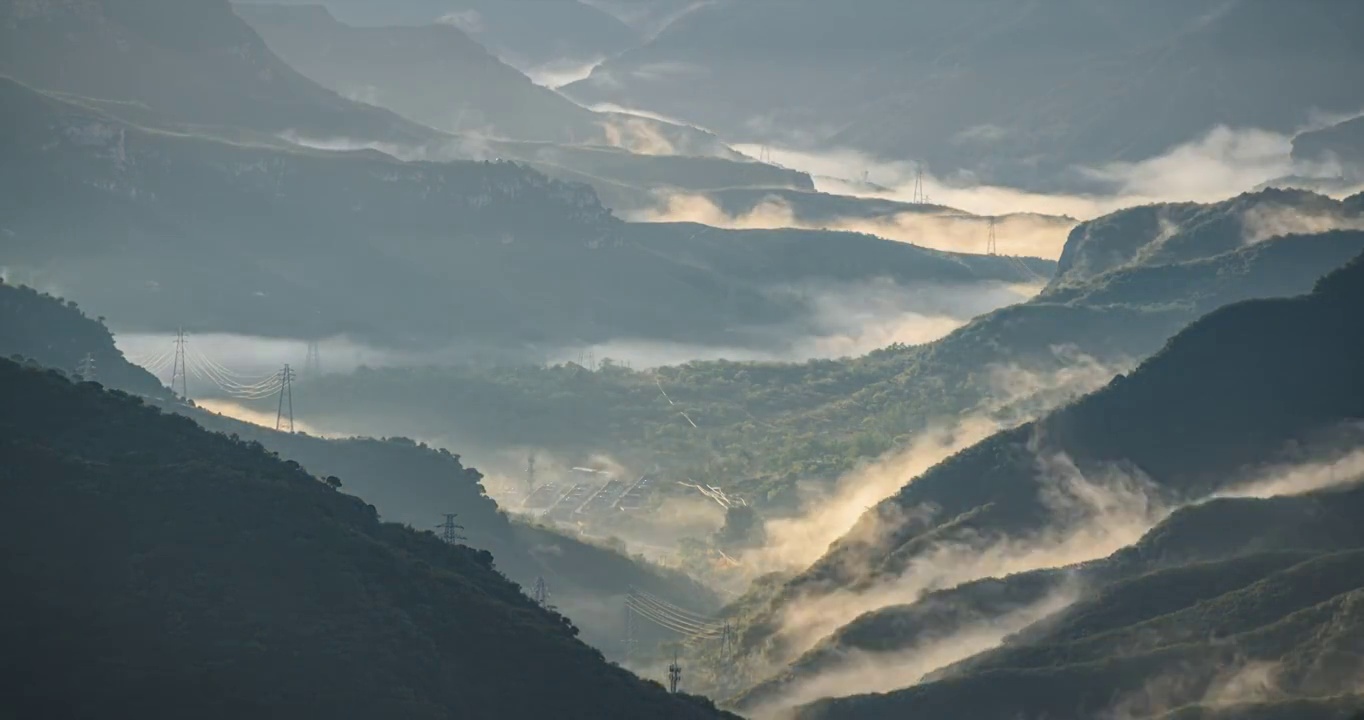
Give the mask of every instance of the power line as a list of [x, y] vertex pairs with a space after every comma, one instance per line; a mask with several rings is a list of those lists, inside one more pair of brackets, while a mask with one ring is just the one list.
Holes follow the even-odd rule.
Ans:
[[690, 638], [713, 637], [718, 633], [718, 627], [709, 627], [686, 620], [676, 615], [663, 610], [656, 606], [645, 603], [636, 598], [627, 598], [627, 602], [639, 613], [656, 624], [663, 626]]
[[289, 432], [294, 433], [294, 416], [292, 404], [292, 384], [295, 374], [287, 363], [280, 371], [279, 403], [277, 412], [276, 431], [281, 430], [287, 397], [287, 413]]
[[170, 388], [174, 393], [176, 379], [180, 379], [181, 385], [180, 395], [183, 399], [188, 400], [187, 380], [188, 368], [186, 367], [185, 352], [187, 342], [185, 332], [180, 327], [175, 340], [175, 357], [173, 361]]
[[631, 595], [666, 609], [695, 623], [708, 626], [719, 626], [711, 618], [691, 611], [644, 591], [631, 587]]
[[663, 616], [643, 606], [627, 600], [627, 606], [636, 616], [649, 620], [652, 624], [678, 635], [689, 644], [716, 637], [715, 633], [698, 629], [693, 626], [682, 625], [676, 621]]
[[442, 531], [442, 538], [446, 543], [453, 544], [457, 544], [466, 539], [459, 531], [464, 529], [463, 526], [456, 523], [457, 514], [447, 513], [443, 515], [444, 521], [436, 527]]
[[737, 648], [736, 635], [730, 623], [726, 621], [722, 629], [722, 634], [720, 640], [720, 658], [721, 662], [727, 665]]
[[675, 651], [674, 659], [668, 668], [668, 672], [670, 692], [674, 694], [678, 693], [678, 688], [682, 675], [682, 669], [678, 661], [677, 653]]
[[922, 165], [916, 165], [915, 179], [914, 183], [912, 199], [912, 204], [928, 205], [929, 201], [924, 184], [923, 176], [924, 176]]
[[256, 378], [247, 378], [228, 370], [204, 355], [196, 349], [190, 349], [186, 356], [190, 364], [190, 371], [198, 378], [209, 381], [215, 385], [224, 393], [239, 399], [257, 400], [276, 395], [282, 384], [283, 374], [278, 371], [267, 376]]
[[155, 375], [160, 375], [171, 363], [174, 352], [173, 348], [164, 350], [159, 353], [151, 353], [134, 358], [129, 358], [129, 361], [144, 368]]

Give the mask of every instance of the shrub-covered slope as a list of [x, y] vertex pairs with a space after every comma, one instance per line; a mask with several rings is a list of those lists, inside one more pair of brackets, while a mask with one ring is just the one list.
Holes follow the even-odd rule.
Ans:
[[1107, 387], [1037, 421], [994, 436], [940, 463], [872, 510], [821, 559], [776, 594], [769, 607], [757, 613], [744, 639], [749, 651], [780, 659], [793, 650], [775, 635], [785, 608], [796, 600], [838, 592], [856, 592], [930, 571], [934, 549], [956, 545], [987, 548], [1034, 543], [1043, 548], [1094, 532], [1104, 538], [1105, 522], [1144, 521], [1151, 508], [1197, 500], [1250, 476], [1262, 466], [1296, 462], [1295, 447], [1330, 450], [1347, 441], [1336, 429], [1364, 417], [1364, 385], [1355, 369], [1364, 358], [1357, 307], [1364, 301], [1364, 259], [1363, 255], [1320, 281], [1312, 294], [1296, 298], [1252, 301], [1225, 307], [1194, 323], [1130, 375], [1120, 375]]
[[[1224, 305], [1258, 297], [1290, 296], [1310, 290], [1314, 282], [1364, 249], [1364, 232], [1344, 230], [1273, 238], [1227, 250], [1221, 244], [1166, 238], [1194, 250], [1179, 258], [1133, 258], [1052, 288], [1030, 301], [986, 313], [935, 342], [917, 346], [892, 346], [857, 358], [803, 363], [697, 362], [640, 373], [617, 366], [591, 373], [577, 366], [376, 370], [325, 379], [309, 407], [340, 422], [363, 422], [367, 412], [401, 415], [418, 427], [439, 427], [488, 445], [539, 446], [566, 450], [590, 448], [660, 463], [684, 475], [740, 491], [763, 503], [788, 504], [798, 480], [831, 481], [866, 459], [903, 445], [915, 432], [1004, 397], [1033, 412], [1067, 396], [1046, 391], [1049, 383], [1089, 388], [1152, 353], [1193, 320]], [[645, 236], [651, 246], [683, 263], [723, 256], [728, 271], [763, 283], [824, 268], [825, 275], [853, 279], [857, 270], [841, 264], [836, 246], [793, 242], [802, 232], [745, 231], [746, 244], [696, 226], [660, 226]], [[952, 272], [915, 273], [954, 261], [949, 255], [930, 263], [902, 264], [869, 238], [858, 237], [845, 245], [920, 283]], [[1239, 216], [1258, 207], [1284, 208], [1284, 196], [1270, 190], [1221, 209], [1224, 216]], [[1153, 236], [1135, 228], [1113, 242], [1136, 248], [1153, 242]], [[675, 228], [693, 228], [691, 245], [677, 244]], [[1351, 206], [1330, 200], [1333, 216], [1350, 217]], [[1083, 243], [1100, 233], [1078, 230], [1070, 242]], [[698, 427], [686, 423], [672, 403], [678, 403]], [[1310, 204], [1318, 196], [1292, 196]], [[1206, 206], [1209, 217], [1219, 215], [1216, 206]]]
[[[421, 529], [432, 529], [445, 513], [457, 513], [467, 545], [494, 553], [496, 568], [526, 589], [534, 586], [538, 577], [546, 580], [561, 611], [576, 618], [585, 640], [614, 657], [624, 657], [616, 613], [604, 621], [602, 608], [620, 609], [624, 597], [633, 587], [664, 597], [695, 612], [710, 612], [718, 603], [712, 593], [680, 572], [664, 570], [641, 560], [546, 529], [508, 518], [485, 492], [479, 471], [464, 466], [458, 455], [403, 438], [328, 439], [274, 431], [181, 404], [152, 375], [126, 361], [101, 322], [85, 316], [75, 305], [24, 287], [0, 283], [0, 356], [14, 356], [73, 375], [87, 354], [96, 360], [94, 380], [106, 386], [139, 395], [173, 413], [187, 416], [202, 426], [246, 442], [253, 442], [321, 477], [334, 476], [342, 482], [341, 491], [356, 496], [377, 509], [381, 519]], [[653, 639], [645, 633], [640, 641]]]
[[[606, 662], [577, 639], [567, 622], [533, 604], [493, 569], [488, 554], [443, 543], [433, 535], [381, 523], [370, 508], [256, 446], [206, 432], [186, 418], [161, 414], [132, 397], [89, 384], [73, 385], [60, 375], [0, 361], [0, 386], [7, 401], [0, 410], [0, 481], [5, 587], [2, 629], [7, 703], [20, 713], [73, 718], [96, 710], [122, 716], [159, 715], [168, 707], [201, 717], [279, 716], [528, 717], [719, 717], [701, 701], [675, 696]], [[535, 692], [526, 692], [525, 671], [544, 671]]]

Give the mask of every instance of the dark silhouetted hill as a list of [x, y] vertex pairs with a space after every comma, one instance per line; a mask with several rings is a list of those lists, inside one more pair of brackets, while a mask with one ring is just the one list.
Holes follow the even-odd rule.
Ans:
[[[163, 414], [132, 397], [0, 360], [0, 383], [7, 401], [0, 412], [0, 486], [5, 516], [0, 536], [6, 554], [3, 635], [7, 704], [18, 713], [73, 718], [94, 709], [121, 716], [158, 715], [167, 707], [204, 717], [255, 715], [452, 717], [517, 717], [550, 713], [562, 717], [720, 717], [702, 701], [673, 695], [612, 665], [577, 639], [567, 621], [538, 607], [493, 570], [489, 554], [443, 543], [433, 535], [379, 522], [372, 509], [253, 444], [206, 432], [186, 418]], [[550, 670], [552, 678], [528, 694], [522, 675], [531, 667]]]
[[[577, 617], [585, 640], [616, 658], [624, 657], [615, 612], [608, 623], [602, 620], [603, 608], [619, 609], [630, 588], [640, 588], [702, 613], [712, 611], [718, 603], [712, 593], [681, 573], [664, 570], [639, 559], [550, 530], [508, 518], [485, 492], [479, 471], [463, 466], [460, 456], [401, 437], [328, 439], [270, 430], [180, 403], [151, 374], [125, 360], [102, 321], [86, 317], [75, 305], [24, 287], [0, 283], [0, 356], [12, 356], [71, 374], [87, 354], [95, 359], [98, 383], [139, 396], [169, 412], [184, 415], [206, 428], [260, 446], [323, 477], [340, 477], [342, 492], [362, 498], [385, 520], [425, 530], [434, 527], [446, 512], [457, 513], [468, 545], [494, 553], [496, 568], [523, 587], [533, 587], [538, 577], [548, 580], [560, 612]], [[648, 632], [638, 638], [650, 640]]]

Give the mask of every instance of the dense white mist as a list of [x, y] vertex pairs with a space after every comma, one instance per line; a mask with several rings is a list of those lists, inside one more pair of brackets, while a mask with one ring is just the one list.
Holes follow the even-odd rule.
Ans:
[[[308, 344], [307, 340], [275, 338], [224, 333], [188, 334], [187, 353], [198, 353], [234, 372], [249, 376], [264, 375], [277, 371], [286, 363], [300, 371], [304, 366]], [[379, 348], [342, 336], [318, 340], [323, 372], [350, 372], [362, 365], [373, 366], [421, 364], [431, 359], [427, 354], [407, 353]], [[174, 348], [175, 335], [171, 333], [131, 333], [115, 332], [115, 346], [132, 360], [153, 356]]]
[[[264, 412], [252, 409], [232, 401], [211, 398], [194, 400], [195, 405], [203, 410], [250, 424], [274, 429], [277, 417], [275, 412]], [[326, 432], [313, 425], [295, 418], [293, 424], [295, 430], [315, 437], [332, 438], [350, 437], [350, 434]]]
[[637, 108], [623, 106], [611, 103], [600, 103], [587, 106], [590, 110], [601, 113], [609, 113], [636, 116], [683, 127], [689, 126], [705, 131], [705, 128], [685, 120], [663, 114]]
[[659, 125], [651, 119], [618, 115], [609, 117], [599, 123], [603, 131], [605, 141], [608, 145], [624, 149], [637, 154], [659, 156], [680, 154], [678, 148], [662, 133]]
[[[629, 483], [638, 478], [644, 470], [607, 453], [576, 454], [529, 447], [487, 447], [455, 437], [426, 438], [429, 445], [457, 450], [469, 466], [477, 468], [483, 475], [482, 484], [487, 492], [506, 512], [539, 521], [543, 511], [528, 511], [521, 507], [527, 495], [527, 456], [533, 454], [536, 460], [536, 485], [555, 483], [564, 491], [579, 482], [602, 486], [608, 481], [605, 476], [592, 477], [573, 471], [574, 467], [588, 467], [608, 473], [611, 477]], [[661, 566], [674, 567], [679, 565], [678, 542], [685, 538], [709, 537], [723, 526], [726, 513], [716, 502], [698, 495], [694, 496], [670, 496], [667, 502], [645, 514], [624, 513], [582, 524], [557, 524], [558, 529], [592, 543], [623, 548], [630, 556], [639, 555]]]
[[840, 479], [832, 493], [822, 493], [806, 488], [808, 496], [802, 513], [796, 516], [770, 519], [764, 523], [765, 542], [763, 546], [744, 553], [741, 558], [754, 575], [781, 570], [791, 571], [804, 569], [827, 552], [831, 544], [848, 534], [867, 511], [899, 490], [915, 478], [947, 457], [986, 438], [1001, 428], [995, 420], [980, 416], [969, 416], [949, 427], [933, 428], [917, 435], [907, 447], [860, 467]]
[[1357, 483], [1364, 477], [1364, 447], [1331, 459], [1320, 459], [1286, 465], [1279, 465], [1259, 471], [1249, 478], [1213, 495], [1213, 497], [1239, 497], [1263, 499], [1282, 496], [1295, 496]]
[[[1034, 449], [1040, 474], [1039, 496], [1049, 512], [1048, 526], [1026, 537], [996, 537], [940, 542], [913, 558], [903, 573], [858, 592], [844, 590], [801, 598], [785, 607], [780, 636], [803, 650], [862, 614], [886, 607], [913, 602], [932, 590], [945, 589], [973, 580], [1047, 568], [1059, 568], [1104, 557], [1137, 541], [1181, 505], [1166, 505], [1149, 479], [1133, 469], [1111, 464], [1087, 475], [1065, 454]], [[835, 666], [802, 681], [800, 695], [804, 703], [824, 697], [896, 690], [914, 684], [925, 674], [992, 647], [1027, 624], [1062, 609], [1079, 598], [1078, 586], [1071, 585], [1051, 595], [1036, 609], [1043, 614], [1004, 633], [982, 633], [978, 623], [932, 643], [934, 648], [964, 647], [972, 651], [925, 670], [913, 664], [904, 673], [859, 671], [865, 667], [895, 668], [898, 657], [925, 657], [910, 652], [885, 654], [855, 653]], [[1210, 497], [1248, 497], [1265, 498], [1297, 495], [1355, 484], [1364, 479], [1364, 449], [1356, 449], [1328, 460], [1316, 459], [1259, 469]], [[1205, 692], [1201, 704], [1224, 705], [1248, 701], [1249, 693], [1266, 688], [1264, 667], [1243, 666], [1222, 673]], [[1115, 704], [1112, 717], [1130, 717], [1135, 708], [1150, 708], [1159, 699], [1171, 696], [1168, 678], [1158, 678], [1149, 688]], [[910, 508], [882, 522], [897, 526], [901, 521], [935, 512], [933, 508]], [[873, 541], [894, 528], [864, 527], [859, 531]], [[1008, 619], [1023, 619], [1012, 613], [998, 618], [993, 627], [1014, 627]], [[783, 699], [781, 707], [792, 707]]]
[[[1106, 192], [1078, 195], [1034, 193], [1007, 187], [981, 185], [924, 175], [925, 189], [932, 202], [983, 215], [1029, 212], [1089, 219], [1127, 207], [1155, 202], [1181, 201], [1214, 202], [1288, 176], [1308, 178], [1334, 178], [1341, 175], [1341, 167], [1332, 163], [1297, 163], [1291, 158], [1292, 135], [1257, 130], [1216, 127], [1202, 136], [1146, 160], [1075, 169], [1078, 174], [1109, 188]], [[910, 162], [881, 160], [853, 150], [810, 152], [778, 148], [767, 148], [779, 164], [811, 173], [822, 191], [907, 201], [911, 199], [917, 166]], [[868, 192], [863, 185], [851, 179], [864, 177], [871, 182], [890, 189], [886, 192]], [[762, 146], [741, 144], [735, 149], [757, 158]], [[1354, 189], [1343, 189], [1339, 195], [1349, 194]]]
[[1005, 428], [1018, 425], [1043, 412], [1103, 386], [1128, 365], [1106, 364], [1068, 348], [1055, 348], [1056, 357], [1066, 364], [1058, 369], [1044, 372], [1029, 370], [1017, 364], [991, 365], [987, 370], [991, 388], [990, 397], [973, 413], [965, 414], [950, 425], [932, 427], [916, 435], [907, 446], [861, 466], [839, 480], [832, 491], [806, 485], [802, 512], [795, 516], [769, 519], [764, 525], [766, 540], [763, 546], [749, 551], [742, 557], [755, 574], [781, 570], [792, 571], [804, 569], [825, 554], [831, 544], [850, 533], [869, 509], [896, 493], [939, 462]]
[[476, 134], [447, 134], [444, 142], [432, 142], [419, 145], [379, 142], [340, 137], [322, 138], [302, 135], [294, 132], [286, 132], [279, 135], [279, 139], [301, 147], [338, 152], [350, 152], [364, 150], [376, 151], [404, 162], [440, 162], [496, 160], [496, 153], [491, 150], [483, 136]]
[[[863, 217], [847, 216], [817, 221], [801, 220], [786, 199], [772, 195], [745, 212], [730, 215], [706, 196], [678, 193], [664, 196], [661, 207], [633, 214], [629, 219], [645, 222], [692, 222], [728, 229], [764, 229], [787, 228], [857, 232], [945, 251], [983, 254], [987, 251], [989, 218], [952, 212], [901, 212], [883, 216]], [[1078, 222], [1070, 219], [1037, 215], [1008, 215], [996, 221], [997, 250], [1003, 254], [1055, 259], [1059, 256], [1070, 231]]]
[[596, 57], [587, 60], [563, 59], [548, 62], [534, 67], [526, 68], [523, 72], [536, 84], [552, 89], [556, 89], [588, 77], [597, 66], [604, 62], [605, 57]]
[[1243, 217], [1243, 241], [1247, 244], [1253, 244], [1275, 237], [1294, 234], [1315, 234], [1338, 230], [1364, 230], [1364, 216], [1348, 216], [1336, 211], [1306, 211], [1291, 207], [1258, 205], [1249, 209]]
[[890, 653], [876, 653], [857, 650], [841, 653], [836, 668], [804, 677], [782, 688], [780, 698], [746, 710], [748, 717], [758, 719], [780, 716], [783, 712], [824, 698], [887, 692], [917, 684], [929, 673], [1000, 646], [1006, 638], [1076, 602], [1081, 596], [1080, 585], [1072, 583], [1063, 584], [1038, 602], [1019, 607], [999, 616], [984, 616], [944, 634], [929, 633], [930, 638], [908, 648]]
[[1098, 715], [1100, 720], [1140, 720], [1159, 717], [1178, 709], [1195, 706], [1217, 709], [1224, 709], [1246, 704], [1254, 704], [1289, 699], [1280, 687], [1279, 677], [1281, 664], [1242, 658], [1223, 668], [1215, 668], [1209, 680], [1207, 667], [1182, 666], [1148, 679], [1139, 690], [1122, 696]]
[[[790, 657], [777, 659], [787, 661], [813, 647], [816, 642], [860, 616], [885, 607], [913, 603], [929, 592], [951, 588], [970, 581], [1046, 568], [1061, 567], [1104, 557], [1138, 540], [1168, 514], [1147, 478], [1115, 465], [1085, 474], [1063, 453], [1038, 454], [1039, 498], [1050, 513], [1048, 525], [1024, 537], [978, 536], [972, 533], [955, 533], [952, 539], [938, 542], [914, 556], [896, 577], [881, 579], [864, 589], [811, 594], [782, 605], [778, 637]], [[883, 515], [884, 531], [863, 524], [862, 534], [888, 534], [904, 520]], [[846, 571], [856, 574], [867, 570], [858, 557]], [[909, 508], [905, 512], [912, 515], [936, 511], [932, 508]]]

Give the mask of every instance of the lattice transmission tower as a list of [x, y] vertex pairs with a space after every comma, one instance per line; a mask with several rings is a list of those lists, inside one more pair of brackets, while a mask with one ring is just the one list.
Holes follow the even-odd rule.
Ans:
[[668, 668], [669, 687], [671, 693], [677, 693], [682, 675], [682, 668], [679, 663], [677, 654], [675, 651], [674, 659]]
[[292, 402], [292, 383], [295, 378], [295, 371], [286, 363], [279, 373], [279, 399], [275, 429], [278, 431], [282, 429], [284, 421], [287, 416], [288, 430], [289, 434], [295, 432], [293, 407]]
[[924, 173], [921, 165], [917, 165], [916, 167], [912, 198], [911, 203], [925, 205], [929, 204], [929, 200], [924, 183]]
[[443, 541], [450, 544], [457, 544], [466, 539], [459, 531], [464, 529], [463, 526], [456, 523], [457, 514], [447, 513], [443, 515], [444, 521], [435, 527], [443, 532], [441, 535]]
[[188, 401], [187, 378], [188, 373], [185, 354], [187, 342], [187, 336], [181, 327], [177, 332], [175, 343], [176, 348], [170, 384], [171, 391], [175, 392], [177, 378], [180, 382], [180, 397]]

